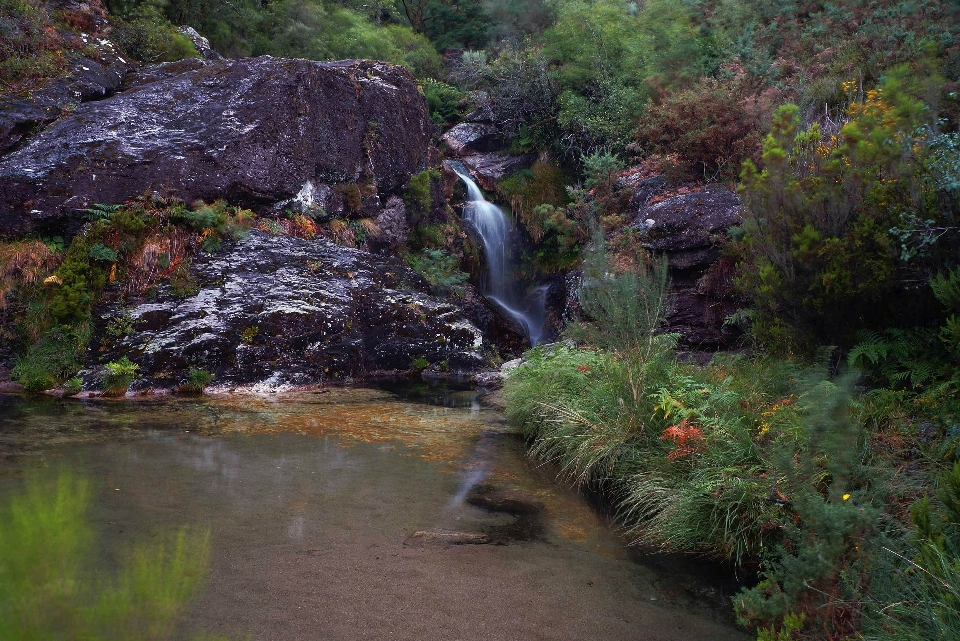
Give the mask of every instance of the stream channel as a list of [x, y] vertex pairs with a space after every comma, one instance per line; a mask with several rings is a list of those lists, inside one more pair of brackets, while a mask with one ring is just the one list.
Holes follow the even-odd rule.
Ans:
[[475, 392], [443, 390], [335, 389], [270, 397], [223, 395], [192, 399], [102, 401], [0, 395], [0, 502], [23, 488], [24, 470], [53, 475], [65, 469], [88, 479], [91, 495], [90, 519], [103, 556], [186, 525], [210, 529], [212, 550], [209, 578], [177, 627], [177, 639], [192, 639], [199, 629], [237, 639], [503, 639], [746, 640], [731, 622], [729, 603], [731, 587], [702, 567], [628, 548], [612, 522], [574, 491], [556, 482], [553, 469], [528, 460], [522, 440], [496, 411], [481, 405]]

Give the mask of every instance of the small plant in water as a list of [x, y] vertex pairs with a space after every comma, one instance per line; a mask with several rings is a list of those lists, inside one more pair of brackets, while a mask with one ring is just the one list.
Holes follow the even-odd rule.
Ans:
[[412, 360], [411, 367], [412, 370], [418, 372], [422, 371], [427, 368], [431, 364], [427, 360], [421, 357], [418, 357]]
[[192, 368], [189, 372], [185, 383], [179, 388], [182, 393], [202, 394], [215, 377], [204, 369]]
[[82, 379], [79, 377], [72, 377], [63, 384], [63, 394], [66, 396], [72, 396], [78, 394], [82, 389]]
[[104, 388], [104, 394], [109, 395], [121, 395], [125, 393], [134, 379], [140, 367], [125, 356], [118, 360], [110, 362], [105, 365]]

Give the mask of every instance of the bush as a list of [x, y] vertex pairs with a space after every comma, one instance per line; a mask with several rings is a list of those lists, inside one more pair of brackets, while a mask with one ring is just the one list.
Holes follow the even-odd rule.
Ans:
[[458, 258], [442, 249], [424, 249], [420, 255], [409, 254], [406, 259], [408, 265], [423, 276], [432, 287], [444, 292], [455, 291], [467, 281], [469, 275], [459, 270], [459, 262]]
[[44, 391], [55, 387], [70, 378], [82, 368], [81, 358], [91, 335], [89, 323], [80, 323], [74, 326], [57, 325], [45, 332], [39, 341], [30, 346], [25, 354], [19, 358], [11, 373], [14, 379], [21, 383], [27, 391]]
[[869, 93], [864, 102], [850, 104], [850, 121], [834, 136], [823, 134], [817, 124], [801, 129], [796, 106], [780, 107], [764, 146], [762, 172], [749, 159], [743, 167], [744, 237], [736, 246], [740, 253], [738, 285], [756, 307], [755, 335], [766, 343], [787, 350], [807, 350], [820, 344], [851, 345], [856, 330], [919, 324], [906, 310], [922, 311], [928, 304], [925, 292], [909, 286], [909, 275], [921, 280], [931, 264], [948, 258], [949, 247], [928, 251], [925, 257], [903, 261], [895, 229], [911, 227], [911, 216], [935, 221], [948, 212], [936, 205], [935, 193], [924, 179], [924, 143], [913, 136], [924, 110], [900, 77], [891, 76], [882, 88]]
[[142, 4], [125, 16], [117, 23], [112, 33], [112, 38], [129, 55], [135, 59], [145, 63], [171, 62], [198, 55], [193, 43], [187, 36], [180, 34], [172, 24], [154, 7], [148, 4]]
[[181, 392], [193, 394], [203, 394], [204, 391], [214, 379], [213, 375], [203, 369], [191, 368], [184, 383], [180, 387]]
[[136, 375], [140, 367], [125, 356], [116, 361], [108, 362], [104, 367], [105, 370], [103, 382], [104, 388], [104, 394], [111, 395], [121, 395], [125, 394]]
[[750, 93], [742, 77], [728, 80], [704, 78], [691, 87], [671, 90], [640, 119], [634, 134], [636, 145], [644, 155], [656, 154], [676, 159], [665, 168], [672, 180], [735, 180], [745, 159], [759, 160], [766, 111], [758, 96]]
[[439, 125], [448, 125], [457, 122], [462, 114], [460, 102], [465, 98], [465, 94], [455, 87], [446, 83], [428, 78], [421, 83], [420, 88], [426, 99], [430, 113], [431, 121]]

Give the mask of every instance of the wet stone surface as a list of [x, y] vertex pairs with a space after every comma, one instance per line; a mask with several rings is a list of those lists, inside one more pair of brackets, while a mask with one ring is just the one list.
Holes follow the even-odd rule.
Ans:
[[[185, 381], [191, 368], [203, 369], [214, 375], [215, 388], [243, 387], [268, 392], [410, 370], [415, 358], [454, 372], [469, 372], [488, 367], [489, 346], [479, 331], [453, 302], [428, 295], [428, 286], [419, 275], [401, 264], [357, 250], [340, 247], [325, 239], [306, 240], [255, 231], [220, 252], [197, 257], [191, 270], [200, 291], [187, 297], [177, 297], [168, 284], [159, 287], [154, 298], [123, 310], [116, 304], [97, 310], [98, 332], [94, 339], [93, 366], [83, 373], [86, 389], [97, 389], [104, 364], [126, 355], [140, 367], [139, 376], [130, 389], [134, 391], [156, 388], [174, 389]], [[119, 339], [111, 337], [107, 329], [119, 316], [127, 316], [133, 331]]]

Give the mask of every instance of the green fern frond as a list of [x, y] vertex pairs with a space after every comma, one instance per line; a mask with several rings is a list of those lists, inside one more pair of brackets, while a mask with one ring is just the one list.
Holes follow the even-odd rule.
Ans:
[[111, 205], [98, 203], [84, 210], [89, 220], [97, 221], [100, 220], [110, 220], [111, 215], [122, 209], [123, 205], [115, 204]]
[[929, 284], [934, 294], [941, 303], [951, 312], [960, 312], [960, 266], [945, 274], [939, 274], [931, 279]]

